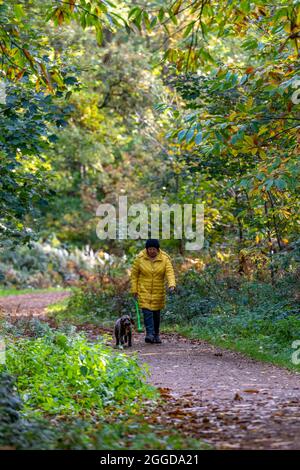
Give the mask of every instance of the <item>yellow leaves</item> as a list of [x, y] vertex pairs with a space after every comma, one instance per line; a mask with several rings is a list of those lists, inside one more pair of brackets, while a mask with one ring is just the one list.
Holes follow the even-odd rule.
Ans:
[[219, 260], [223, 262], [226, 258], [226, 254], [219, 251], [217, 251], [216, 256]]
[[268, 156], [267, 155], [264, 149], [260, 148], [258, 149], [259, 155], [262, 159], [264, 159]]
[[250, 145], [253, 145], [253, 138], [254, 137], [245, 135], [244, 137], [244, 141]]
[[228, 117], [228, 120], [233, 121], [231, 120], [235, 120], [233, 119], [238, 115], [237, 112], [233, 111]]
[[291, 32], [290, 27], [290, 23], [288, 22], [289, 23], [285, 23], [284, 26], [284, 30], [288, 33], [290, 33]]
[[254, 98], [251, 96], [250, 96], [247, 101], [246, 103], [246, 107], [249, 108], [251, 108], [253, 105]]
[[80, 102], [79, 108], [81, 108], [81, 121], [84, 126], [89, 129], [93, 131], [95, 131], [101, 128], [101, 123], [103, 122], [104, 118], [103, 114], [101, 112], [98, 107], [98, 103], [96, 98], [94, 102], [94, 100], [92, 100], [88, 103], [84, 103], [84, 107], [82, 107]]
[[256, 145], [258, 144], [257, 137], [256, 135], [252, 136], [246, 136], [248, 135], [244, 136], [244, 144], [241, 150], [245, 153], [251, 153], [252, 155], [256, 155], [259, 150], [258, 146]]
[[249, 191], [249, 196], [255, 196], [260, 194], [261, 192], [261, 190], [259, 188], [259, 184], [255, 184]]
[[261, 126], [259, 130], [257, 135], [259, 136], [269, 131], [269, 130], [268, 126]]
[[107, 253], [105, 252], [101, 249], [96, 252], [96, 257], [100, 259], [106, 259]]
[[73, 13], [74, 11], [75, 5], [75, 1], [77, 0], [69, 0], [69, 7], [71, 12]]
[[176, 15], [177, 15], [179, 11], [182, 4], [182, 0], [177, 0], [172, 8], [173, 14]]
[[291, 211], [287, 210], [289, 209], [281, 208], [279, 212], [279, 213], [283, 218], [288, 219], [289, 219], [291, 215]]
[[50, 171], [52, 168], [50, 161], [45, 159], [44, 161], [41, 161], [39, 157], [31, 155], [30, 160], [25, 157], [24, 156], [21, 152], [17, 152], [16, 157], [16, 161], [21, 164], [18, 168], [18, 170], [12, 170], [15, 171], [20, 171], [32, 174], [35, 174], [40, 171]]
[[300, 25], [300, 9], [299, 7], [297, 8], [296, 21], [297, 25]]
[[255, 240], [256, 244], [259, 244], [263, 238], [263, 235], [260, 233], [256, 233]]
[[19, 51], [19, 49], [17, 48], [12, 48], [12, 50], [11, 48], [9, 52], [10, 56], [11, 57], [15, 57], [15, 56]]
[[37, 79], [35, 83], [35, 89], [38, 93], [40, 91], [41, 87], [41, 83], [39, 79]]
[[268, 13], [265, 7], [261, 6], [259, 6], [258, 9], [259, 14], [263, 16], [267, 16]]
[[65, 86], [64, 85], [63, 79], [62, 78], [60, 74], [56, 71], [52, 71], [50, 72], [51, 78], [54, 82], [55, 82], [61, 87]]
[[270, 130], [269, 132], [269, 136], [272, 137], [276, 135], [276, 131], [274, 130]]

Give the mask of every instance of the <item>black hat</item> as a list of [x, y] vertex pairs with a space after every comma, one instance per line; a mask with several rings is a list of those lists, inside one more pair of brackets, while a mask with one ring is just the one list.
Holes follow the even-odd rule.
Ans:
[[159, 250], [160, 246], [159, 244], [159, 240], [157, 239], [149, 239], [147, 240], [145, 245], [146, 249], [152, 247], [154, 247]]

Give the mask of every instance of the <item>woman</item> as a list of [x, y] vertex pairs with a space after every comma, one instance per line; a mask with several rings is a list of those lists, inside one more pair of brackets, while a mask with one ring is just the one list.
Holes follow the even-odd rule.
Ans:
[[150, 239], [146, 241], [145, 248], [139, 253], [134, 261], [131, 273], [131, 292], [138, 301], [143, 313], [146, 332], [145, 342], [150, 343], [162, 343], [159, 336], [160, 316], [160, 311], [165, 305], [165, 279], [166, 277], [170, 292], [175, 291], [176, 283], [173, 267], [169, 255], [160, 249], [159, 241], [155, 239]]

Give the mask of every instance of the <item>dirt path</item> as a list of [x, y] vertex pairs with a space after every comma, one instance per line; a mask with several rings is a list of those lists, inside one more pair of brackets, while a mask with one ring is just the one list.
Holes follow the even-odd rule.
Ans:
[[26, 315], [44, 317], [46, 307], [63, 299], [70, 295], [70, 292], [64, 291], [48, 291], [50, 292], [31, 293], [15, 295], [0, 297], [0, 310], [5, 313], [9, 314], [10, 316], [17, 317]]
[[[145, 345], [143, 334], [135, 334], [133, 348], [125, 351], [129, 354], [138, 352], [140, 362], [148, 364], [151, 372], [150, 381], [161, 389], [161, 393], [167, 400], [153, 415], [149, 421], [171, 424], [181, 432], [191, 435], [220, 449], [300, 449], [300, 374], [291, 373], [284, 369], [255, 361], [233, 352], [216, 348], [202, 341], [188, 340], [178, 335], [162, 335], [163, 345]], [[0, 304], [4, 310], [18, 316], [33, 315], [43, 316], [45, 307], [70, 294], [66, 292], [50, 292], [39, 294], [30, 294], [0, 298]], [[102, 330], [90, 324], [86, 329], [95, 339]]]
[[220, 449], [300, 449], [300, 374], [292, 373], [284, 369], [255, 361], [237, 353], [216, 348], [202, 341], [191, 341], [179, 336], [179, 335], [162, 335], [163, 345], [146, 345], [143, 341], [143, 335], [136, 335], [134, 348], [139, 354], [141, 361], [149, 364], [151, 373], [151, 382], [162, 389], [162, 394], [169, 398], [167, 405], [162, 407], [153, 419], [159, 422], [171, 422], [182, 432], [186, 432]]

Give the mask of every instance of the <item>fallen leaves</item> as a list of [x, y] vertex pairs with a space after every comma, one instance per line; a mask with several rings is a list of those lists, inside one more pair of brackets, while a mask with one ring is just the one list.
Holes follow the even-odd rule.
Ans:
[[234, 397], [235, 402], [236, 401], [240, 401], [243, 400], [243, 399], [237, 392]]

